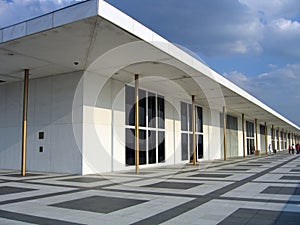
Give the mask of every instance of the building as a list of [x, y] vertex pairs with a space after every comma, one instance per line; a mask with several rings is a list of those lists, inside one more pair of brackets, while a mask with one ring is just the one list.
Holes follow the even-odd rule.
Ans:
[[[228, 158], [252, 154], [255, 149], [266, 155], [269, 142], [276, 150], [286, 150], [288, 145], [299, 141], [300, 128], [211, 69], [201, 62], [104, 1], [91, 0], [68, 7], [0, 30], [0, 169], [20, 169], [22, 164], [22, 174], [25, 170], [85, 174], [98, 173], [186, 163], [190, 162]], [[135, 136], [140, 136], [137, 143]]]

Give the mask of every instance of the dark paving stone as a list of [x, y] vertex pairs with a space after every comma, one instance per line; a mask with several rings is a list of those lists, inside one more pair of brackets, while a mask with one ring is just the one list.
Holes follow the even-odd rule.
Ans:
[[110, 213], [121, 209], [130, 207], [139, 204], [146, 202], [148, 202], [144, 200], [128, 199], [111, 197], [99, 196], [93, 196], [89, 197], [73, 200], [55, 204], [49, 206], [64, 208], [72, 209], [102, 213]]
[[270, 186], [268, 187], [261, 192], [261, 193], [270, 194], [274, 194], [291, 195], [300, 195], [300, 188], [296, 187], [282, 187], [274, 186]]
[[243, 168], [223, 168], [218, 170], [227, 171], [247, 171], [251, 169]]
[[1, 187], [0, 188], [0, 195], [10, 194], [23, 192], [32, 191], [36, 190], [37, 189], [23, 188], [16, 187], [10, 186], [3, 186]]
[[107, 180], [104, 178], [98, 178], [94, 177], [96, 178], [90, 177], [77, 177], [79, 178], [74, 178], [59, 180], [60, 181], [74, 182], [85, 183], [91, 183], [95, 182]]
[[[29, 177], [40, 176], [45, 176], [45, 174], [35, 173], [26, 173], [26, 176], [24, 177]], [[6, 174], [0, 176], [15, 177], [23, 177], [20, 173], [14, 173], [12, 174]]]
[[270, 224], [283, 225], [291, 224], [294, 225], [299, 224], [300, 216], [300, 212], [286, 212], [267, 210], [252, 209], [248, 209], [240, 208], [220, 222], [219, 224], [222, 225], [228, 225], [237, 224], [241, 225], [245, 224], [266, 225]]
[[296, 180], [300, 181], [300, 176], [283, 176], [279, 179], [288, 180]]
[[[78, 223], [70, 222], [53, 219], [35, 216], [22, 214], [14, 212], [10, 212], [2, 210], [0, 210], [0, 214], [1, 218], [5, 218], [8, 219], [15, 221], [21, 221], [26, 223], [35, 224], [40, 224], [49, 225], [53, 224], [58, 225], [81, 225]], [[12, 223], [11, 223], [9, 224], [14, 224]]]
[[180, 189], [184, 190], [188, 189], [201, 185], [201, 183], [189, 183], [173, 182], [160, 182], [152, 184], [143, 186], [145, 187], [160, 188], [176, 189]]
[[258, 167], [263, 165], [261, 164], [241, 164], [236, 166], [247, 167]]
[[300, 169], [293, 169], [291, 170], [289, 171], [291, 172], [300, 172]]
[[143, 171], [138, 173], [140, 174], [136, 174], [136, 172], [132, 171], [128, 172], [121, 173], [121, 174], [136, 175], [146, 175], [153, 174], [153, 172], [147, 172]]
[[207, 174], [209, 173], [205, 174], [203, 173], [201, 174], [197, 174], [189, 176], [190, 177], [202, 177], [217, 178], [225, 178], [230, 176], [233, 174]]

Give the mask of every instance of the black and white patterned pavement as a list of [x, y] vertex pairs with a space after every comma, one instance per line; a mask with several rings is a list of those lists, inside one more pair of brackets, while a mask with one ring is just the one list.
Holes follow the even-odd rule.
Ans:
[[117, 172], [99, 175], [83, 176], [63, 174], [35, 173], [30, 173], [25, 177], [21, 177], [18, 171], [0, 170], [0, 224], [58, 224], [137, 224], [141, 225], [166, 224], [174, 225], [181, 224], [213, 224], [232, 225], [253, 224], [257, 225], [274, 224], [300, 224], [300, 158], [296, 155], [290, 155], [284, 151], [277, 154], [269, 156], [255, 156], [247, 158], [230, 159], [224, 162], [220, 160], [200, 163], [196, 166], [186, 165], [155, 168], [141, 170], [141, 174], [137, 175], [132, 172]]

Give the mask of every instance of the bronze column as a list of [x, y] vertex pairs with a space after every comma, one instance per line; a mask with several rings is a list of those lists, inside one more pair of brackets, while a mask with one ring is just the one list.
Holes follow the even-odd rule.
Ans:
[[246, 147], [245, 132], [245, 117], [243, 113], [242, 115], [242, 127], [243, 141], [243, 157], [247, 156], [246, 155]]
[[267, 139], [268, 135], [267, 132], [268, 134], [267, 124], [265, 121], [265, 147], [266, 155], [268, 155], [268, 137]]
[[196, 110], [195, 107], [195, 97], [196, 96], [192, 95], [192, 135], [193, 139], [192, 137], [193, 144], [192, 142], [193, 146], [193, 165], [196, 165], [196, 132], [195, 134], [196, 130], [196, 126], [195, 111]]
[[224, 160], [225, 160], [227, 159], [226, 154], [226, 149], [227, 151], [226, 146], [226, 108], [224, 105], [223, 110], [223, 125], [224, 139], [224, 144], [223, 142], [224, 146]]
[[255, 141], [256, 139], [255, 144], [256, 145], [255, 148], [256, 152], [258, 149], [258, 121], [259, 120], [255, 119], [255, 137], [256, 137]]
[[135, 158], [136, 170], [136, 174], [139, 174], [139, 76], [137, 73], [135, 76]]
[[28, 102], [28, 94], [29, 76], [29, 71], [30, 70], [26, 69], [24, 71], [24, 81], [23, 106], [23, 112], [22, 131], [22, 155], [21, 170], [21, 174], [22, 176], [26, 176], [26, 159], [27, 141], [27, 120]]

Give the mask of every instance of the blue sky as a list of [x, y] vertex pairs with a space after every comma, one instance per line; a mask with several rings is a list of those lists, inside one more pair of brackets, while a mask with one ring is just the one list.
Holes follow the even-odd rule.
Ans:
[[[170, 41], [188, 48], [199, 56], [208, 65], [219, 73], [235, 83], [296, 124], [300, 126], [300, 9], [300, 0], [189, 0], [185, 1], [179, 0], [106, 0]], [[0, 27], [4, 27], [65, 6], [79, 2], [79, 0], [0, 0]]]

